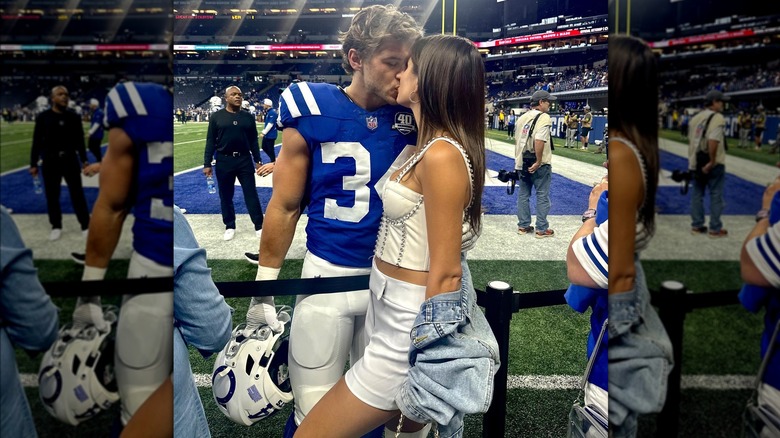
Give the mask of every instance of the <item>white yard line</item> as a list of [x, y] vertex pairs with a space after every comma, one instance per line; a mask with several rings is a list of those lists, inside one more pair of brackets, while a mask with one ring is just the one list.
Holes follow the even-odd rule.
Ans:
[[[728, 390], [747, 390], [753, 388], [755, 376], [749, 375], [682, 375], [681, 389]], [[507, 381], [507, 389], [554, 390], [573, 390], [578, 389], [581, 376], [577, 375], [509, 375]], [[23, 373], [19, 375], [23, 386], [33, 388], [38, 387], [37, 374]], [[194, 374], [193, 377], [197, 387], [203, 387], [207, 388], [211, 386], [211, 374]]]

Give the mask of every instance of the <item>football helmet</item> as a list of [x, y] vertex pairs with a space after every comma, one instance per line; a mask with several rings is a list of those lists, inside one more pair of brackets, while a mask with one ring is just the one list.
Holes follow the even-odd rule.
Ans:
[[[287, 366], [289, 344], [288, 337], [283, 333], [274, 333], [266, 324], [250, 332], [246, 332], [246, 324], [241, 324], [234, 329], [230, 340], [217, 357], [212, 375], [212, 392], [219, 409], [229, 418], [237, 423], [249, 426], [262, 419], [271, 416], [280, 410], [293, 399]], [[284, 325], [290, 321], [289, 306], [281, 306], [276, 316]]]
[[44, 355], [38, 372], [39, 396], [47, 412], [62, 422], [75, 426], [109, 407], [119, 399], [113, 368], [114, 354], [114, 339], [112, 335], [117, 319], [117, 308], [113, 306], [104, 306], [103, 315], [110, 329], [102, 334], [93, 324], [77, 330], [70, 323], [60, 329], [58, 338]]

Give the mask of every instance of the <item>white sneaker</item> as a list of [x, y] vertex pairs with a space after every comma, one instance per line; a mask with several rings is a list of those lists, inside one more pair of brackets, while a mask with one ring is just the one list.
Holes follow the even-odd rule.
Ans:
[[87, 229], [83, 230], [82, 231], [82, 235], [84, 239], [87, 239], [88, 238], [88, 234], [89, 230]]
[[59, 229], [55, 228], [54, 230], [53, 228], [49, 236], [49, 240], [52, 241], [58, 240], [61, 236], [61, 229]]
[[257, 238], [260, 238], [262, 234], [262, 229], [258, 230], [256, 230], [255, 233]]
[[226, 229], [223, 236], [223, 239], [226, 241], [232, 240], [235, 234], [235, 229]]

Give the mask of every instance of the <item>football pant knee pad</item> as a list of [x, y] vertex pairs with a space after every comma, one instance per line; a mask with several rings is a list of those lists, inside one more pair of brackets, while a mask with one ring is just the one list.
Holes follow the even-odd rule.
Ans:
[[157, 293], [128, 296], [125, 299], [120, 310], [116, 339], [115, 367], [118, 386], [122, 403], [122, 422], [125, 424], [140, 406], [163, 382], [172, 373], [173, 347], [173, 293]]
[[316, 304], [307, 299], [296, 305], [290, 335], [290, 351], [288, 364], [295, 401], [296, 419], [299, 424], [313, 407], [342, 376], [350, 348], [353, 331], [353, 318], [342, 314], [339, 309]]

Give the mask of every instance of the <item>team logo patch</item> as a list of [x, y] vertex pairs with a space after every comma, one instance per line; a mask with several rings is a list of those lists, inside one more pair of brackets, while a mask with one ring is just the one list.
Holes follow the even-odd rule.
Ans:
[[373, 116], [367, 116], [366, 119], [367, 127], [371, 130], [375, 130], [378, 126], [378, 121], [377, 117]]
[[255, 385], [253, 385], [249, 387], [247, 391], [249, 395], [253, 402], [257, 402], [261, 400], [262, 398], [259, 391]]
[[406, 135], [417, 130], [416, 126], [414, 122], [414, 116], [410, 113], [400, 112], [395, 114], [394, 123], [392, 129], [396, 130], [402, 134]]
[[237, 125], [239, 123], [237, 121], [233, 121], [233, 125]]

